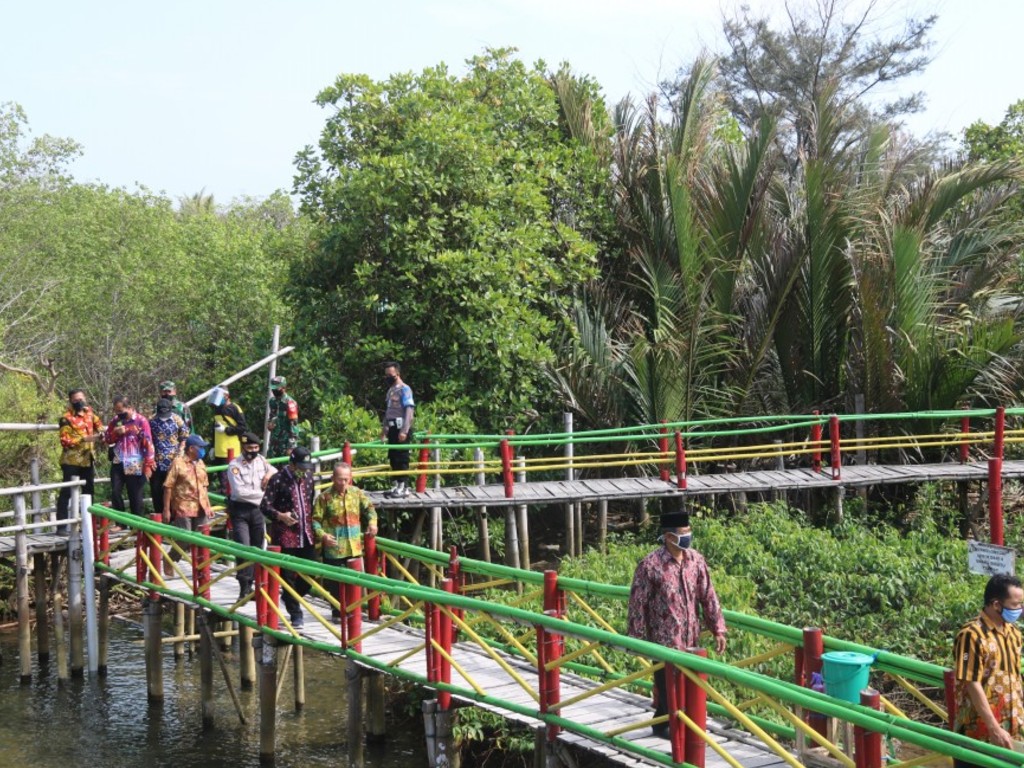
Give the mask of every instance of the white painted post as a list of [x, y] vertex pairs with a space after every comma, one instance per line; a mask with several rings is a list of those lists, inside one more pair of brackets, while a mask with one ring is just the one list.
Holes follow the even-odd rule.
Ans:
[[[431, 532], [430, 536], [431, 542], [431, 548], [440, 551], [443, 546], [442, 507], [431, 507]], [[441, 455], [439, 447], [432, 450], [432, 458], [434, 466], [440, 468]], [[433, 478], [433, 484], [434, 488], [441, 488], [441, 478], [440, 474], [435, 474]], [[406, 478], [407, 482], [415, 483], [415, 478]]]
[[95, 580], [95, 559], [92, 516], [89, 510], [91, 503], [91, 494], [81, 494], [80, 509], [83, 556], [83, 567], [85, 586], [85, 614], [87, 657], [88, 670], [91, 676], [99, 673], [99, 646], [96, 607]]
[[[529, 570], [531, 566], [528, 518], [528, 506], [524, 504], [516, 506], [517, 514], [517, 522], [520, 553], [520, 567]], [[516, 474], [516, 483], [521, 484], [526, 482], [525, 459], [522, 455], [515, 458]]]
[[81, 496], [76, 494], [77, 486], [72, 492], [72, 498], [69, 504], [68, 545], [67, 551], [68, 567], [68, 598], [70, 665], [72, 677], [79, 677], [83, 674], [84, 664], [82, 641], [83, 618], [82, 589], [83, 571], [81, 533], [80, 524], [70, 522], [71, 510], [80, 510]]
[[[30, 516], [32, 522], [42, 522], [41, 507], [41, 491], [35, 490], [31, 494], [32, 513]], [[40, 465], [39, 458], [34, 456], [30, 461], [30, 480], [33, 486], [40, 486]], [[32, 529], [41, 533], [44, 529]]]
[[[575, 539], [576, 530], [574, 505], [570, 502], [565, 505], [564, 523], [565, 527], [565, 551], [567, 555], [571, 556], [576, 552]], [[565, 478], [567, 482], [571, 482], [575, 479], [572, 464], [574, 453], [574, 446], [571, 439], [573, 428], [573, 414], [566, 411], [563, 415], [564, 432], [570, 436], [570, 440], [565, 444], [564, 453], [568, 465], [565, 471]]]
[[30, 681], [32, 670], [31, 647], [30, 600], [28, 581], [28, 551], [27, 532], [24, 527], [26, 523], [26, 503], [24, 494], [18, 494], [13, 497], [14, 511], [14, 522], [18, 529], [15, 534], [16, 560], [16, 587], [17, 603], [20, 671], [22, 683]]
[[[264, 454], [269, 455], [270, 426], [269, 422], [270, 414], [270, 382], [276, 375], [277, 356], [271, 360], [268, 375], [268, 379], [267, 398], [265, 402], [265, 425], [263, 439]], [[271, 354], [274, 355], [279, 351], [280, 331], [280, 326], [275, 324], [273, 333]]]
[[[489, 537], [489, 527], [487, 515], [487, 507], [478, 507], [478, 534], [480, 553], [481, 559], [489, 563], [491, 559]], [[482, 448], [478, 447], [474, 449], [474, 461], [478, 469], [476, 476], [476, 482], [480, 487], [486, 484], [485, 472], [483, 471], [484, 463], [484, 456]]]

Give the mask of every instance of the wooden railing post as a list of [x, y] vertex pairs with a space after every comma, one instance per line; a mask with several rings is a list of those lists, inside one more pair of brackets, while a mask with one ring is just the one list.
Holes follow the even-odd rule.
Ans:
[[685, 761], [685, 750], [686, 726], [678, 716], [678, 711], [686, 711], [686, 689], [682, 674], [675, 664], [666, 661], [664, 669], [665, 681], [664, 689], [666, 696], [665, 708], [669, 718], [668, 724], [672, 758], [674, 762], [681, 763]]
[[[541, 711], [546, 712], [560, 701], [560, 668], [556, 666], [551, 669], [546, 668], [561, 657], [563, 640], [562, 636], [543, 627], [538, 627], [538, 651], [543, 644], [543, 654], [538, 654], [538, 673], [542, 691]], [[549, 616], [560, 618], [564, 617], [566, 605], [564, 592], [559, 588], [557, 570], [547, 570], [544, 574], [544, 613]], [[549, 724], [546, 729], [548, 742], [554, 742], [560, 732], [560, 726]]]
[[[465, 574], [462, 572], [457, 547], [451, 544], [449, 552], [449, 562], [446, 573], [446, 577], [452, 581], [454, 594], [463, 594], [465, 581]], [[452, 612], [460, 621], [464, 619], [464, 610], [460, 608], [451, 608]], [[458, 634], [458, 628], [454, 623], [451, 629], [452, 643], [457, 642]]]
[[1004, 534], [1002, 500], [1002, 458], [993, 457], [988, 460], [988, 491], [990, 534], [991, 543], [1002, 546], [1004, 542]]
[[[280, 579], [280, 566], [274, 565], [266, 569], [266, 587], [269, 603], [271, 605], [278, 610], [268, 609], [266, 626], [275, 630], [279, 629], [280, 618], [278, 612], [280, 606], [280, 594], [281, 590]], [[281, 547], [272, 545], [267, 547], [267, 551], [280, 553]]]
[[950, 668], [943, 671], [944, 691], [944, 698], [947, 710], [947, 726], [950, 731], [954, 731], [957, 709], [957, 703], [955, 689], [956, 680], [954, 671]]
[[260, 628], [268, 625], [267, 617], [268, 611], [267, 600], [264, 594], [267, 586], [267, 581], [266, 566], [259, 562], [254, 562], [254, 580], [255, 600], [257, 623]]
[[994, 428], [994, 438], [993, 453], [995, 457], [1001, 460], [1004, 458], [1005, 411], [1005, 407], [1000, 406], [996, 408]]
[[963, 435], [959, 447], [959, 459], [961, 464], [967, 463], [969, 459], [969, 449], [970, 417], [965, 415], [961, 419], [961, 426], [960, 430]]
[[350, 442], [346, 440], [343, 445], [342, 454], [342, 461], [352, 466], [352, 453], [351, 446]]
[[[684, 761], [699, 768], [704, 768], [705, 763], [706, 743], [700, 734], [707, 728], [707, 714], [706, 693], [704, 689], [689, 677], [684, 677], [685, 703], [687, 714], [694, 724], [694, 729], [685, 729]], [[703, 658], [707, 658], [707, 650], [702, 647], [691, 647], [687, 651]], [[702, 681], [707, 681], [707, 673], [698, 673], [697, 677]]]
[[680, 430], [675, 430], [675, 459], [676, 481], [678, 489], [687, 489], [687, 472], [685, 448]]
[[[881, 768], [883, 764], [882, 753], [882, 736], [880, 732], [855, 726], [855, 763], [858, 768]], [[860, 705], [877, 710], [882, 710], [879, 692], [873, 689], [867, 688], [860, 691]]]
[[425, 491], [427, 487], [427, 477], [426, 470], [429, 464], [430, 451], [427, 445], [429, 442], [429, 431], [423, 438], [423, 445], [419, 452], [419, 461], [418, 468], [421, 473], [417, 476], [416, 485], [416, 492], [421, 493]]

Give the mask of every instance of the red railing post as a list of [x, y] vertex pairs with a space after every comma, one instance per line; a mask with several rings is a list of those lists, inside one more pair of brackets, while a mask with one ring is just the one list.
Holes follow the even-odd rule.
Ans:
[[147, 580], [147, 567], [143, 555], [143, 551], [148, 557], [149, 553], [148, 537], [145, 532], [137, 528], [135, 541], [136, 555], [136, 581], [140, 585]]
[[944, 697], [947, 710], [948, 730], [954, 731], [957, 711], [957, 704], [955, 690], [955, 672], [951, 669], [946, 669], [943, 674], [944, 686]]
[[[559, 634], [545, 629], [539, 639], [543, 640], [545, 648], [544, 655], [544, 662], [540, 667], [540, 673], [546, 693], [546, 708], [560, 703], [560, 666], [548, 670], [547, 666], [561, 657], [563, 639]], [[559, 588], [557, 570], [546, 570], [544, 574], [544, 613], [549, 616], [560, 618], [564, 617], [566, 607], [564, 591]], [[560, 730], [560, 726], [548, 724], [547, 729], [547, 738], [550, 743], [556, 740]]]
[[1002, 480], [1001, 475], [1002, 459], [993, 457], [988, 460], [988, 492], [990, 535], [991, 543], [1002, 546], [1004, 542], [1004, 535], [1002, 501]]
[[837, 415], [830, 415], [829, 424], [830, 448], [831, 467], [833, 480], [840, 480], [841, 476], [841, 454], [840, 431], [840, 423]]
[[[687, 728], [685, 734], [684, 761], [699, 768], [704, 768], [705, 762], [706, 743], [700, 734], [707, 728], [707, 716], [706, 691], [687, 675], [684, 679], [685, 702], [687, 713], [694, 724], [694, 729]], [[700, 647], [691, 647], [687, 651], [703, 658], [707, 658], [707, 649]], [[706, 681], [708, 676], [704, 673], [697, 673], [697, 677], [702, 681]]]
[[959, 448], [959, 459], [961, 464], [967, 463], [969, 459], [969, 445], [970, 417], [964, 415], [961, 419], [961, 430], [962, 436]]
[[110, 566], [110, 530], [111, 522], [109, 518], [103, 517], [101, 527], [99, 533], [99, 547], [96, 551], [101, 553], [101, 559], [104, 564]]
[[[347, 632], [348, 644], [352, 646], [356, 652], [361, 652], [362, 648], [361, 642], [358, 638], [362, 633], [361, 621], [362, 615], [362, 587], [356, 583], [349, 584], [343, 582], [341, 592], [345, 597], [345, 608], [343, 612], [343, 620], [347, 625]], [[364, 566], [362, 558], [351, 558], [348, 562], [348, 567], [357, 572], [363, 572]]]
[[683, 442], [682, 435], [680, 430], [675, 430], [675, 466], [677, 487], [681, 489], [686, 489], [687, 485], [685, 448]]
[[343, 445], [342, 454], [342, 461], [352, 466], [352, 453], [351, 446], [350, 442], [346, 440]]
[[[270, 629], [279, 630], [279, 617], [278, 612], [280, 605], [280, 594], [281, 590], [280, 579], [280, 566], [274, 565], [265, 569], [266, 588], [269, 604], [278, 610], [271, 609], [268, 605], [267, 616], [267, 625]], [[278, 546], [271, 545], [267, 547], [267, 551], [280, 553], [281, 548]]]
[[[449, 659], [452, 653], [452, 621], [450, 615], [439, 607], [437, 611], [438, 617], [438, 642], [448, 656], [439, 654], [438, 669], [440, 676], [439, 682], [451, 685], [451, 665]], [[450, 691], [438, 689], [438, 706], [441, 711], [449, 711], [451, 704], [451, 695]], [[451, 579], [442, 579], [441, 588], [448, 593], [452, 593], [454, 585]]]
[[[153, 534], [149, 539], [149, 553], [152, 566], [152, 577], [148, 580], [154, 584], [158, 583], [162, 572], [162, 537], [158, 534]], [[154, 513], [149, 516], [151, 521], [156, 522], [162, 522], [162, 514], [158, 513]], [[149, 597], [154, 600], [157, 596], [156, 590], [151, 590]]]
[[436, 638], [435, 621], [436, 606], [432, 603], [424, 601], [424, 629], [426, 662], [427, 682], [432, 683], [438, 679], [437, 674], [437, 654], [433, 646], [433, 642]]
[[670, 471], [668, 461], [668, 456], [669, 446], [667, 434], [668, 434], [665, 420], [661, 420], [661, 424], [660, 431], [662, 435], [658, 440], [659, 450], [663, 456], [661, 457], [662, 463], [660, 469], [660, 479], [666, 482], [670, 481]]
[[[824, 651], [823, 636], [820, 628], [806, 627], [803, 630], [803, 655], [804, 667], [803, 674], [805, 687], [812, 687], [812, 673], [822, 674], [822, 662], [821, 657]], [[825, 715], [815, 712], [808, 712], [806, 716], [806, 722], [810, 725], [820, 734], [825, 736], [827, 728], [827, 719]]]
[[505, 498], [512, 498], [514, 494], [514, 478], [512, 468], [512, 450], [507, 438], [501, 440], [499, 446], [499, 451], [502, 464], [502, 475], [505, 493]]
[[[822, 427], [820, 422], [815, 422], [811, 427], [812, 457], [812, 469], [816, 472], [820, 472], [822, 463], [821, 458], [822, 454], [821, 450], [822, 432]], [[812, 415], [816, 417], [820, 415], [819, 410], [813, 410]]]
[[424, 446], [419, 450], [419, 462], [418, 469], [420, 469], [420, 473], [417, 478], [416, 485], [416, 492], [421, 493], [425, 491], [427, 487], [427, 476], [426, 472], [429, 462], [429, 450], [426, 446], [429, 442], [429, 431], [423, 439]]
[[[364, 535], [364, 555], [366, 568], [366, 572], [373, 575], [379, 575], [379, 553], [376, 542], [375, 536], [368, 533]], [[379, 590], [374, 590], [372, 595], [368, 601], [368, 618], [371, 620], [379, 620], [380, 616], [380, 606], [381, 602]]]
[[665, 706], [669, 719], [668, 723], [672, 757], [674, 762], [681, 763], [685, 761], [685, 742], [686, 728], [677, 713], [681, 710], [685, 710], [685, 685], [682, 674], [674, 664], [666, 662], [664, 667], [666, 700]]
[[[862, 729], [861, 737], [858, 741], [857, 758], [856, 763], [861, 768], [879, 768], [883, 765], [882, 752], [882, 734], [876, 730]], [[882, 710], [879, 692], [870, 688], [865, 688], [860, 693], [860, 705], [877, 710]]]

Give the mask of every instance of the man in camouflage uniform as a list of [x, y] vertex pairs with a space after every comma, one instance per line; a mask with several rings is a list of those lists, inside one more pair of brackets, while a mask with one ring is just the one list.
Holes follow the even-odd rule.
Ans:
[[160, 383], [160, 398], [170, 400], [174, 412], [181, 418], [190, 433], [193, 431], [193, 424], [192, 415], [189, 406], [177, 397], [175, 382], [167, 380]]
[[298, 436], [298, 420], [299, 416], [297, 402], [286, 393], [287, 381], [284, 376], [277, 376], [271, 379], [271, 386], [272, 396], [269, 401], [270, 426], [271, 430], [269, 449], [269, 457], [287, 456], [296, 445]]

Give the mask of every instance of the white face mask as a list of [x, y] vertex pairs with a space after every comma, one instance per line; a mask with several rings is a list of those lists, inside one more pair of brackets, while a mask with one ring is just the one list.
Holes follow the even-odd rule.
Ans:
[[667, 544], [671, 544], [681, 549], [687, 549], [691, 547], [693, 537], [692, 532], [683, 534], [679, 534], [672, 532], [667, 532], [663, 534], [663, 539]]

